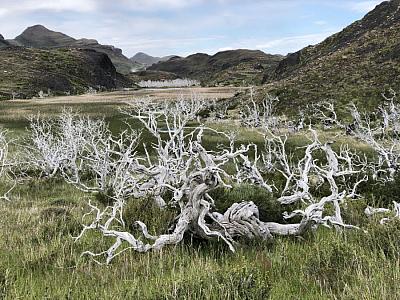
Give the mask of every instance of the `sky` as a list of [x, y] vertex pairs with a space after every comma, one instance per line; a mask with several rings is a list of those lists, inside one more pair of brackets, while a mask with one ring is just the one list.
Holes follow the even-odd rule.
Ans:
[[271, 54], [285, 54], [297, 51], [306, 46], [320, 42], [332, 34], [341, 30], [348, 25], [361, 18], [383, 0], [220, 0], [0, 0], [0, 33], [6, 38], [13, 38], [20, 34], [26, 27], [37, 24], [41, 24], [52, 30], [59, 31], [76, 38], [93, 38], [104, 44], [110, 44], [122, 49], [126, 56], [131, 57], [137, 52], [144, 52], [154, 56], [177, 55], [185, 56], [199, 52], [211, 54], [224, 50], [244, 48], [249, 49], [258, 49]]

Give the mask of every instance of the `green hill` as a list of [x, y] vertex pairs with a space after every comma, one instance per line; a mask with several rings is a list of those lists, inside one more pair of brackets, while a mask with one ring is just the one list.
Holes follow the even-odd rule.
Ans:
[[279, 55], [270, 55], [258, 50], [250, 50], [240, 49], [220, 52], [212, 56], [201, 53], [191, 55], [185, 58], [177, 57], [173, 57], [166, 61], [155, 64], [149, 67], [148, 70], [163, 71], [173, 73], [182, 78], [187, 78], [199, 80], [205, 85], [237, 85], [260, 84], [265, 72], [271, 72], [275, 69], [279, 62], [283, 57]]
[[49, 50], [19, 47], [0, 48], [0, 100], [11, 99], [14, 92], [18, 98], [27, 98], [38, 96], [39, 91], [46, 93], [49, 89], [52, 94], [59, 95], [83, 93], [91, 87], [98, 89], [113, 89], [123, 85], [129, 84], [126, 79], [116, 72], [116, 69], [107, 55], [92, 50], [74, 49], [55, 49]]

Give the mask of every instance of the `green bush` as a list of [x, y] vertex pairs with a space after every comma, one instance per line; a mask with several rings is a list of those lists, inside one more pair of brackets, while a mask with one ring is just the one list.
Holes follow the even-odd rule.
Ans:
[[67, 209], [59, 207], [50, 207], [45, 209], [40, 213], [39, 234], [39, 238], [42, 240], [48, 241], [59, 236], [71, 235], [73, 236], [77, 235], [81, 229], [81, 225], [75, 218]]
[[223, 213], [234, 203], [245, 201], [252, 201], [258, 206], [261, 220], [267, 222], [283, 222], [283, 212], [289, 209], [287, 206], [283, 206], [278, 203], [274, 195], [263, 188], [247, 184], [242, 185], [235, 186], [231, 189], [218, 188], [210, 193], [211, 196], [215, 201], [217, 211]]
[[123, 219], [127, 227], [131, 230], [135, 229], [135, 222], [140, 221], [147, 225], [148, 229], [150, 233], [163, 234], [167, 232], [169, 228], [173, 223], [175, 215], [175, 210], [171, 208], [160, 209], [156, 204], [153, 198], [145, 198], [143, 199], [128, 199], [125, 206], [123, 210]]
[[386, 182], [385, 184], [381, 184], [373, 181], [372, 179], [365, 183], [360, 186], [360, 192], [365, 196], [368, 201], [367, 203], [370, 205], [378, 205], [383, 207], [387, 207], [391, 205], [393, 201], [400, 202], [400, 172], [395, 177], [393, 181]]

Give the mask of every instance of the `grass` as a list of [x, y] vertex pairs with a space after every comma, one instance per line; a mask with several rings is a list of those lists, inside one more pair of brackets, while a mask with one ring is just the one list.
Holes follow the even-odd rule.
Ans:
[[[54, 179], [32, 181], [19, 186], [13, 193], [13, 202], [0, 202], [0, 299], [265, 299], [400, 299], [400, 239], [400, 222], [394, 222], [380, 227], [378, 220], [366, 218], [363, 213], [364, 206], [376, 202], [387, 202], [397, 196], [398, 184], [394, 183], [387, 188], [381, 187], [376, 194], [371, 186], [364, 187], [365, 199], [350, 203], [343, 211], [344, 218], [355, 224], [362, 224], [367, 231], [348, 231], [342, 232], [321, 228], [301, 238], [278, 237], [273, 242], [245, 241], [238, 245], [236, 253], [231, 253], [223, 243], [199, 241], [188, 236], [182, 244], [165, 248], [160, 252], [142, 254], [127, 250], [108, 266], [100, 266], [81, 254], [85, 250], [102, 251], [110, 246], [111, 241], [93, 233], [75, 243], [72, 237], [77, 235], [81, 229], [81, 217], [87, 210], [86, 202], [91, 196], [93, 201], [98, 201], [95, 197], [82, 193], [61, 181]], [[212, 194], [221, 211], [235, 201], [252, 200], [260, 206], [261, 217], [265, 220], [278, 221], [284, 208], [278, 206], [271, 195], [262, 190], [243, 185], [230, 190], [218, 189]], [[173, 213], [168, 210], [161, 212], [144, 201], [131, 202], [124, 214], [128, 227], [135, 220], [139, 219], [148, 223], [150, 232], [165, 230], [165, 223], [172, 219]], [[115, 132], [122, 125], [121, 117], [114, 106], [97, 108], [80, 106], [81, 111], [102, 114], [107, 110], [106, 117]], [[22, 118], [16, 118], [14, 123], [9, 122], [11, 117], [0, 116], [0, 124], [10, 129], [15, 136], [19, 136], [27, 122]], [[262, 138], [257, 134], [241, 128], [238, 138], [241, 143], [252, 141], [262, 146]], [[305, 143], [305, 136], [298, 136], [287, 142], [292, 149]], [[211, 135], [206, 138], [207, 145], [212, 147], [221, 142]], [[43, 113], [52, 114], [59, 110], [49, 106], [41, 109]], [[228, 124], [214, 124], [216, 129], [229, 129], [233, 127]], [[1, 103], [1, 109], [8, 109], [7, 104]], [[331, 135], [327, 134], [320, 139], [329, 139]], [[364, 144], [356, 147], [363, 150]]]
[[[80, 219], [85, 208], [84, 195], [69, 186], [62, 183], [44, 181], [21, 187], [14, 193], [20, 198], [10, 203], [2, 202], [0, 206], [1, 219], [0, 228], [0, 293], [6, 299], [117, 299], [122, 298], [143, 299], [297, 299], [301, 294], [301, 299], [396, 299], [400, 294], [398, 283], [400, 276], [399, 240], [400, 224], [394, 223], [384, 227], [377, 225], [377, 220], [367, 221], [368, 234], [358, 230], [340, 233], [331, 230], [321, 229], [301, 239], [291, 238], [278, 238], [272, 243], [254, 241], [241, 244], [236, 253], [232, 253], [221, 243], [201, 242], [188, 238], [178, 246], [165, 248], [162, 252], [141, 254], [128, 250], [109, 266], [100, 266], [79, 254], [88, 249], [103, 250], [111, 242], [96, 235], [90, 235], [75, 244], [71, 237], [80, 231]], [[169, 217], [151, 209], [146, 221], [156, 226]], [[140, 217], [143, 206], [132, 207], [129, 217]], [[243, 196], [255, 194], [246, 187], [241, 191], [233, 191]]]

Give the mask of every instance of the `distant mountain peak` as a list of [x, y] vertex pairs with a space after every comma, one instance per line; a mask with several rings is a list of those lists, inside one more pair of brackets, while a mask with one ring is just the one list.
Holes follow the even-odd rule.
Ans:
[[52, 31], [50, 30], [43, 25], [39, 24], [38, 24], [31, 26], [27, 27], [26, 31], [33, 31], [31, 30], [40, 31], [38, 30], [43, 31]]
[[131, 61], [139, 63], [147, 67], [148, 66], [150, 66], [156, 63], [169, 60], [171, 57], [175, 57], [175, 56], [155, 57], [147, 54], [143, 52], [139, 52], [134, 55], [134, 56], [130, 58]]
[[43, 25], [38, 24], [26, 28], [21, 35], [59, 35], [65, 37], [67, 37], [74, 40], [72, 37], [70, 37], [63, 33], [54, 31], [49, 29]]
[[38, 48], [42, 48], [63, 47], [75, 42], [75, 39], [63, 33], [50, 30], [42, 25], [35, 25], [30, 27], [29, 27], [23, 31], [20, 35], [15, 38], [16, 41], [26, 46]]

